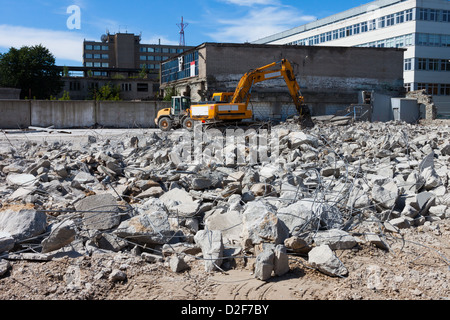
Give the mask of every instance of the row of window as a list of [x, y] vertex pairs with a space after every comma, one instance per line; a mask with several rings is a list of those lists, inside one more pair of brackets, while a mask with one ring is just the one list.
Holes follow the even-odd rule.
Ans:
[[404, 70], [407, 71], [415, 70], [438, 71], [450, 71], [450, 59], [442, 59], [420, 58], [410, 58], [404, 60]]
[[422, 8], [415, 9], [410, 9], [378, 18], [333, 30], [328, 32], [291, 42], [287, 45], [314, 45], [355, 35], [362, 33], [395, 25], [414, 20], [420, 20], [442, 22], [450, 22], [450, 10], [442, 10]]
[[378, 29], [413, 20], [413, 9], [409, 9], [404, 11], [363, 22], [359, 23], [349, 26], [337, 29], [324, 33], [303, 39], [288, 43], [288, 45], [314, 45], [350, 36], [359, 34]]
[[140, 67], [141, 69], [145, 67], [149, 70], [160, 69], [160, 65], [158, 64], [140, 64]]
[[109, 59], [109, 54], [85, 54], [85, 59], [102, 59], [106, 60]]
[[406, 91], [419, 90], [426, 90], [427, 94], [432, 95], [450, 96], [450, 84], [425, 83], [405, 83], [404, 86], [406, 90]]
[[103, 51], [107, 51], [109, 50], [109, 46], [107, 45], [85, 45], [85, 50], [89, 51], [93, 50], [98, 51], [102, 50]]
[[195, 52], [187, 54], [176, 59], [161, 64], [161, 79], [162, 83], [166, 83], [199, 75], [198, 74], [198, 65], [199, 55], [197, 50]]
[[420, 20], [426, 21], [445, 22], [450, 22], [450, 10], [429, 9], [427, 8], [418, 8], [418, 12], [417, 19]]
[[417, 33], [413, 34], [409, 34], [387, 39], [380, 40], [354, 46], [357, 47], [406, 47], [415, 45], [418, 46], [446, 47], [450, 47], [450, 35], [438, 34], [434, 34]]
[[143, 61], [164, 61], [168, 59], [170, 57], [164, 56], [154, 56], [150, 55], [148, 56], [140, 56], [140, 60]]
[[174, 53], [172, 54], [179, 53], [183, 53], [184, 51], [184, 49], [169, 48], [165, 48], [155, 47], [157, 48], [151, 47], [140, 47], [140, 52], [157, 53]]
[[109, 68], [109, 63], [103, 62], [85, 62], [85, 66], [88, 67]]

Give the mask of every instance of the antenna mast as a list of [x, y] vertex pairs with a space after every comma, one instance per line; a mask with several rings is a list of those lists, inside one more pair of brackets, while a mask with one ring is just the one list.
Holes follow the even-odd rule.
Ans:
[[185, 32], [184, 32], [188, 25], [188, 23], [184, 23], [184, 20], [182, 15], [181, 19], [181, 23], [176, 25], [180, 28], [180, 40], [179, 45], [181, 46], [185, 46]]

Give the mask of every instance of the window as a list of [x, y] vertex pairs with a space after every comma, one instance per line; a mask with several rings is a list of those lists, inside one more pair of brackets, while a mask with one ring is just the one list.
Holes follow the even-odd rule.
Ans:
[[420, 8], [419, 11], [419, 20], [428, 20], [428, 9]]
[[369, 22], [369, 30], [371, 31], [376, 29], [376, 20], [374, 19], [370, 21]]
[[161, 52], [161, 48], [155, 48], [154, 51], [156, 53], [160, 53]]
[[418, 62], [417, 69], [420, 70], [426, 70], [427, 65], [426, 60], [425, 58], [418, 58]]
[[155, 56], [155, 61], [161, 61], [161, 56]]
[[330, 31], [331, 32], [327, 32], [326, 35], [326, 41], [331, 41], [332, 39], [332, 32]]
[[417, 45], [421, 45], [425, 46], [428, 45], [428, 34], [419, 33], [417, 36]]
[[177, 49], [177, 53], [183, 53], [184, 51], [184, 49]]
[[109, 68], [109, 63], [103, 62], [102, 65], [102, 67], [107, 68]]
[[367, 32], [368, 30], [367, 22], [362, 22], [361, 25], [361, 33]]
[[121, 85], [122, 91], [130, 91], [132, 90], [132, 86], [131, 83], [125, 83]]
[[405, 82], [404, 87], [406, 91], [406, 92], [410, 92], [412, 88], [411, 83], [406, 83]]
[[147, 52], [147, 48], [143, 47], [140, 47], [140, 51], [141, 53], [146, 52]]
[[428, 20], [431, 21], [437, 21], [438, 16], [437, 12], [438, 13], [436, 9], [429, 9], [429, 15]]
[[99, 62], [94, 62], [94, 67], [101, 67], [101, 63]]
[[146, 61], [147, 60], [147, 56], [140, 56], [140, 60], [142, 61]]
[[314, 38], [314, 44], [319, 44], [319, 35], [315, 35]]
[[441, 84], [440, 89], [440, 95], [450, 96], [450, 84]]
[[93, 55], [91, 54], [85, 54], [85, 58], [88, 59], [93, 59]]
[[152, 61], [156, 60], [155, 59], [155, 57], [153, 56], [147, 56], [147, 60]]
[[409, 9], [405, 11], [405, 20], [408, 21], [412, 21], [413, 19], [413, 9]]
[[147, 48], [147, 52], [152, 53], [156, 52], [155, 51], [155, 49], [153, 48], [149, 48], [151, 47]]
[[413, 39], [413, 35], [411, 34], [407, 34], [409, 35], [405, 35], [405, 46], [412, 46], [414, 42]]
[[109, 59], [109, 54], [102, 54], [102, 59]]
[[385, 26], [386, 17], [380, 17], [382, 18], [378, 18], [378, 28], [384, 28]]
[[69, 87], [70, 89], [68, 90], [73, 91], [79, 91], [81, 90], [81, 86], [80, 82], [70, 82]]
[[429, 37], [429, 41], [428, 45], [431, 46], [440, 46], [440, 35], [436, 34], [430, 34]]
[[355, 24], [353, 27], [353, 34], [355, 34], [355, 35], [360, 33], [360, 24]]
[[175, 48], [171, 48], [170, 51], [170, 53], [176, 53], [176, 49]]
[[320, 43], [326, 42], [325, 41], [326, 37], [325, 34], [326, 33], [324, 33], [320, 35]]
[[94, 54], [94, 59], [101, 59], [101, 55], [99, 54]]
[[441, 46], [446, 47], [450, 47], [450, 35], [441, 35]]
[[404, 12], [402, 11], [403, 12], [396, 13], [396, 24], [403, 23], [404, 21]]
[[101, 50], [101, 46], [99, 45], [95, 45], [94, 48], [94, 50]]
[[85, 48], [85, 50], [93, 50], [93, 46], [91, 45], [86, 45]]
[[155, 65], [153, 64], [148, 64], [147, 67], [149, 69], [155, 69]]
[[86, 62], [85, 65], [87, 67], [93, 67], [93, 63], [91, 62]]
[[431, 83], [433, 84], [428, 84], [428, 94], [433, 95], [438, 95], [439, 91], [439, 85], [437, 84]]
[[450, 61], [449, 59], [445, 59], [440, 61], [441, 65], [440, 70], [443, 71], [450, 71]]
[[340, 30], [339, 28], [339, 38], [341, 38], [345, 37], [345, 28], [341, 28]]
[[439, 60], [437, 59], [428, 59], [428, 70], [433, 71], [439, 71]]
[[444, 22], [450, 22], [450, 11], [448, 10], [444, 10], [443, 9], [442, 14], [441, 20]]
[[350, 26], [348, 27], [346, 27], [346, 33], [345, 31], [346, 36], [351, 36], [352, 34], [352, 27]]
[[339, 38], [338, 30], [333, 30], [332, 33], [332, 39], [335, 40]]
[[169, 53], [169, 48], [162, 48], [162, 53]]
[[148, 83], [138, 83], [137, 86], [137, 91], [140, 92], [148, 92]]
[[395, 19], [394, 14], [390, 14], [392, 15], [388, 15], [386, 18], [386, 26], [390, 26], [394, 25]]
[[407, 71], [412, 70], [412, 60], [410, 57], [409, 59], [405, 59], [404, 62], [404, 70]]

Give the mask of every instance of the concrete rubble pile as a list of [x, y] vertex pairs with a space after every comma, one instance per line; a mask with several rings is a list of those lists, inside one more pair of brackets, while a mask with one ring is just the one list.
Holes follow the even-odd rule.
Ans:
[[[0, 272], [5, 273], [12, 259], [48, 260], [71, 255], [89, 255], [107, 253], [131, 253], [150, 263], [162, 263], [176, 273], [188, 269], [194, 260], [202, 259], [206, 273], [251, 266], [255, 277], [263, 281], [289, 273], [289, 255], [303, 256], [312, 267], [330, 276], [345, 276], [349, 273], [336, 254], [336, 250], [351, 250], [362, 244], [372, 244], [383, 250], [390, 250], [384, 236], [389, 233], [399, 233], [400, 229], [427, 225], [450, 216], [450, 196], [448, 192], [450, 147], [450, 136], [448, 127], [430, 131], [424, 127], [402, 123], [358, 123], [351, 125], [318, 124], [312, 129], [302, 130], [293, 123], [286, 122], [271, 128], [279, 134], [279, 156], [276, 162], [260, 162], [256, 165], [183, 162], [177, 132], [147, 134], [115, 140], [86, 137], [80, 146], [60, 142], [39, 144], [31, 142], [0, 148]], [[110, 275], [111, 279], [126, 279], [126, 274], [118, 272]], [[205, 141], [203, 148], [215, 142]]]

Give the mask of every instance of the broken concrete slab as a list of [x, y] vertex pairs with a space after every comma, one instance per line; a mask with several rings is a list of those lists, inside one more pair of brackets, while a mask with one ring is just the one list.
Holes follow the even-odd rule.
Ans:
[[110, 229], [116, 227], [120, 222], [120, 214], [116, 199], [110, 194], [107, 193], [103, 194], [95, 195], [84, 198], [75, 204], [75, 209], [79, 212], [83, 212], [83, 223], [86, 228], [90, 230], [99, 230], [101, 231]]
[[334, 276], [343, 277], [348, 275], [348, 271], [345, 266], [334, 253], [328, 245], [320, 245], [322, 246], [314, 247], [308, 254], [308, 261], [313, 268], [315, 268], [325, 274], [330, 276]]
[[176, 255], [174, 255], [170, 257], [168, 262], [171, 270], [176, 273], [181, 272], [185, 270], [189, 269], [189, 265], [185, 262], [183, 258]]
[[218, 211], [214, 210], [212, 214], [207, 216], [204, 222], [206, 228], [210, 230], [218, 230], [222, 232], [223, 242], [227, 244], [240, 243], [242, 239], [241, 236], [243, 228], [242, 224], [243, 222], [243, 218], [239, 211], [234, 210], [225, 212], [226, 211]]
[[17, 241], [25, 240], [45, 233], [47, 225], [47, 215], [43, 212], [30, 209], [23, 209], [19, 211], [8, 209], [0, 212], [0, 231], [8, 233]]
[[14, 248], [15, 243], [15, 239], [8, 233], [6, 232], [0, 231], [0, 254], [4, 252], [7, 252]]
[[318, 246], [326, 244], [333, 250], [341, 250], [350, 249], [357, 245], [357, 240], [347, 232], [342, 230], [336, 229], [329, 229], [331, 230], [319, 231], [313, 236], [314, 243]]
[[54, 251], [59, 249], [69, 244], [74, 240], [77, 233], [75, 222], [72, 220], [67, 220], [60, 223], [55, 224], [51, 226], [50, 234], [41, 242], [42, 248], [42, 253], [46, 253]]
[[169, 211], [169, 212], [183, 216], [192, 216], [196, 214], [200, 206], [200, 201], [196, 200], [193, 200], [192, 196], [187, 192], [183, 189], [175, 188], [165, 193], [161, 196], [159, 198], [164, 204]]
[[292, 237], [285, 239], [284, 244], [286, 248], [291, 250], [296, 253], [299, 253], [303, 254], [308, 253], [311, 249], [306, 240], [300, 237], [296, 236], [292, 236]]
[[11, 267], [11, 263], [10, 265], [9, 261], [2, 259], [0, 259], [0, 277], [3, 276]]
[[290, 271], [289, 263], [289, 259], [286, 248], [284, 245], [277, 245], [273, 251], [274, 251], [274, 267], [273, 269], [276, 276], [281, 276], [285, 274]]
[[262, 252], [256, 257], [255, 266], [254, 277], [262, 281], [265, 281], [271, 278], [274, 267], [274, 261], [275, 255], [273, 251], [271, 250], [265, 250]]
[[222, 262], [223, 252], [224, 248], [222, 238], [222, 233], [217, 230], [199, 230], [194, 237], [195, 242], [202, 250], [205, 268], [205, 272], [210, 272], [216, 269], [221, 266]]
[[31, 174], [17, 174], [11, 173], [6, 177], [6, 181], [9, 185], [13, 186], [28, 187], [35, 185], [38, 181], [38, 178]]

